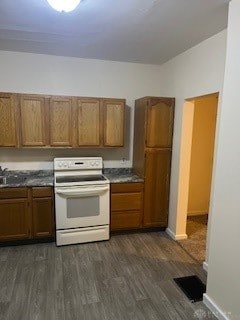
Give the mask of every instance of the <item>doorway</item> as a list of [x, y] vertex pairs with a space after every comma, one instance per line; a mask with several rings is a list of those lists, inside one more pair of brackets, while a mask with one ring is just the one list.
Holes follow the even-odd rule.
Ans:
[[185, 218], [182, 223], [186, 224], [186, 229], [187, 239], [183, 240], [179, 240], [180, 245], [190, 254], [196, 259], [201, 262], [205, 261], [206, 251], [207, 228], [211, 190], [213, 162], [217, 114], [218, 100], [218, 93], [207, 95], [186, 100], [184, 107], [183, 134], [182, 139], [188, 134], [188, 139], [182, 140], [182, 145], [185, 144], [185, 158], [189, 160], [182, 164], [181, 171], [187, 173], [187, 182], [185, 185]]

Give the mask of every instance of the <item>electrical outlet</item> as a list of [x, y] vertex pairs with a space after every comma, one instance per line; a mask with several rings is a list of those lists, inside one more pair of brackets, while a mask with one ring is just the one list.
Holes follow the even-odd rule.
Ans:
[[126, 158], [123, 157], [121, 161], [121, 166], [123, 166], [123, 168], [126, 164]]

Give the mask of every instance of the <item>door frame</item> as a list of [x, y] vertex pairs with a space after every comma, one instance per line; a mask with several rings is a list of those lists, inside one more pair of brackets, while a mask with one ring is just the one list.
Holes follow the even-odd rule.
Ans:
[[[217, 114], [218, 115], [220, 102], [219, 96], [219, 92], [216, 92], [208, 94], [185, 99], [183, 108], [182, 125], [181, 135], [180, 150], [179, 172], [178, 187], [178, 206], [175, 224], [176, 227], [175, 234], [168, 227], [167, 232], [170, 236], [176, 240], [180, 240], [187, 239], [186, 229], [187, 219], [188, 197], [189, 186], [190, 170], [191, 158], [192, 136], [193, 129], [194, 109], [194, 100], [205, 98], [211, 96], [217, 96], [218, 98]], [[210, 234], [209, 233], [209, 226], [211, 222], [211, 219], [209, 219], [207, 229], [207, 239], [206, 258], [208, 254], [208, 246]], [[215, 141], [214, 146], [214, 159], [216, 152], [217, 126], [218, 116], [217, 116], [216, 121]], [[210, 212], [211, 210], [212, 188], [211, 186], [210, 203]], [[207, 262], [204, 262], [205, 270], [206, 268]], [[213, 180], [214, 176], [212, 176], [212, 180], [211, 185], [213, 185]], [[213, 165], [212, 171], [214, 172], [214, 160]]]

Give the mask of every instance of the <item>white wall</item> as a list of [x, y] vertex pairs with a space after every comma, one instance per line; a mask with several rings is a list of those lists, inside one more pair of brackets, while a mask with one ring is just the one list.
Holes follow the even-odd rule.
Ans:
[[206, 301], [212, 308], [216, 305], [225, 313], [229, 319], [240, 320], [240, 212], [240, 145], [239, 143], [240, 131], [239, 121], [240, 117], [240, 110], [239, 106], [240, 98], [240, 92], [239, 88], [240, 78], [240, 39], [239, 35], [240, 25], [240, 0], [231, 0], [230, 5], [228, 31], [227, 54], [220, 120], [219, 121], [218, 144], [216, 156], [215, 177], [213, 186], [212, 209], [212, 217], [210, 233], [208, 276]]
[[[180, 180], [180, 153], [181, 145], [182, 123], [184, 100], [195, 97], [221, 91], [223, 83], [225, 61], [226, 41], [226, 29], [218, 34], [210, 38], [166, 63], [162, 65], [162, 76], [164, 79], [164, 95], [176, 96], [173, 148], [170, 197], [169, 228], [171, 234], [178, 238], [185, 238], [185, 234], [187, 205], [187, 192], [183, 191], [187, 189], [188, 181], [188, 175], [182, 176]], [[185, 201], [181, 201], [183, 197]]]
[[[8, 52], [0, 51], [0, 92], [11, 92], [68, 95], [123, 98], [127, 99], [127, 127], [125, 141], [125, 147], [121, 148], [105, 150], [94, 149], [74, 150], [56, 150], [52, 149], [46, 150], [22, 150], [0, 149], [0, 164], [4, 164], [11, 168], [44, 168], [51, 167], [50, 161], [56, 156], [75, 156], [79, 155], [84, 156], [92, 155], [101, 156], [105, 159], [105, 166], [131, 166], [132, 162], [133, 118], [133, 107], [135, 99], [148, 95], [153, 95], [157, 96], [161, 95], [161, 77], [160, 66], [93, 60], [26, 53]], [[123, 157], [127, 160], [123, 163], [120, 161]]]

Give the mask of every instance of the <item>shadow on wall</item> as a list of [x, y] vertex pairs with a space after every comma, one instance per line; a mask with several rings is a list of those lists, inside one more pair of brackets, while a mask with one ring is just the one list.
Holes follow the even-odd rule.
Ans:
[[126, 161], [130, 161], [130, 150], [131, 114], [131, 107], [126, 105], [125, 112], [125, 126], [124, 147], [114, 148], [81, 148], [77, 149], [59, 148], [9, 148], [5, 148], [1, 149], [0, 154], [0, 162], [24, 162], [47, 161], [52, 161], [56, 157], [60, 157], [97, 156], [101, 156], [106, 161], [122, 161], [123, 157]]

